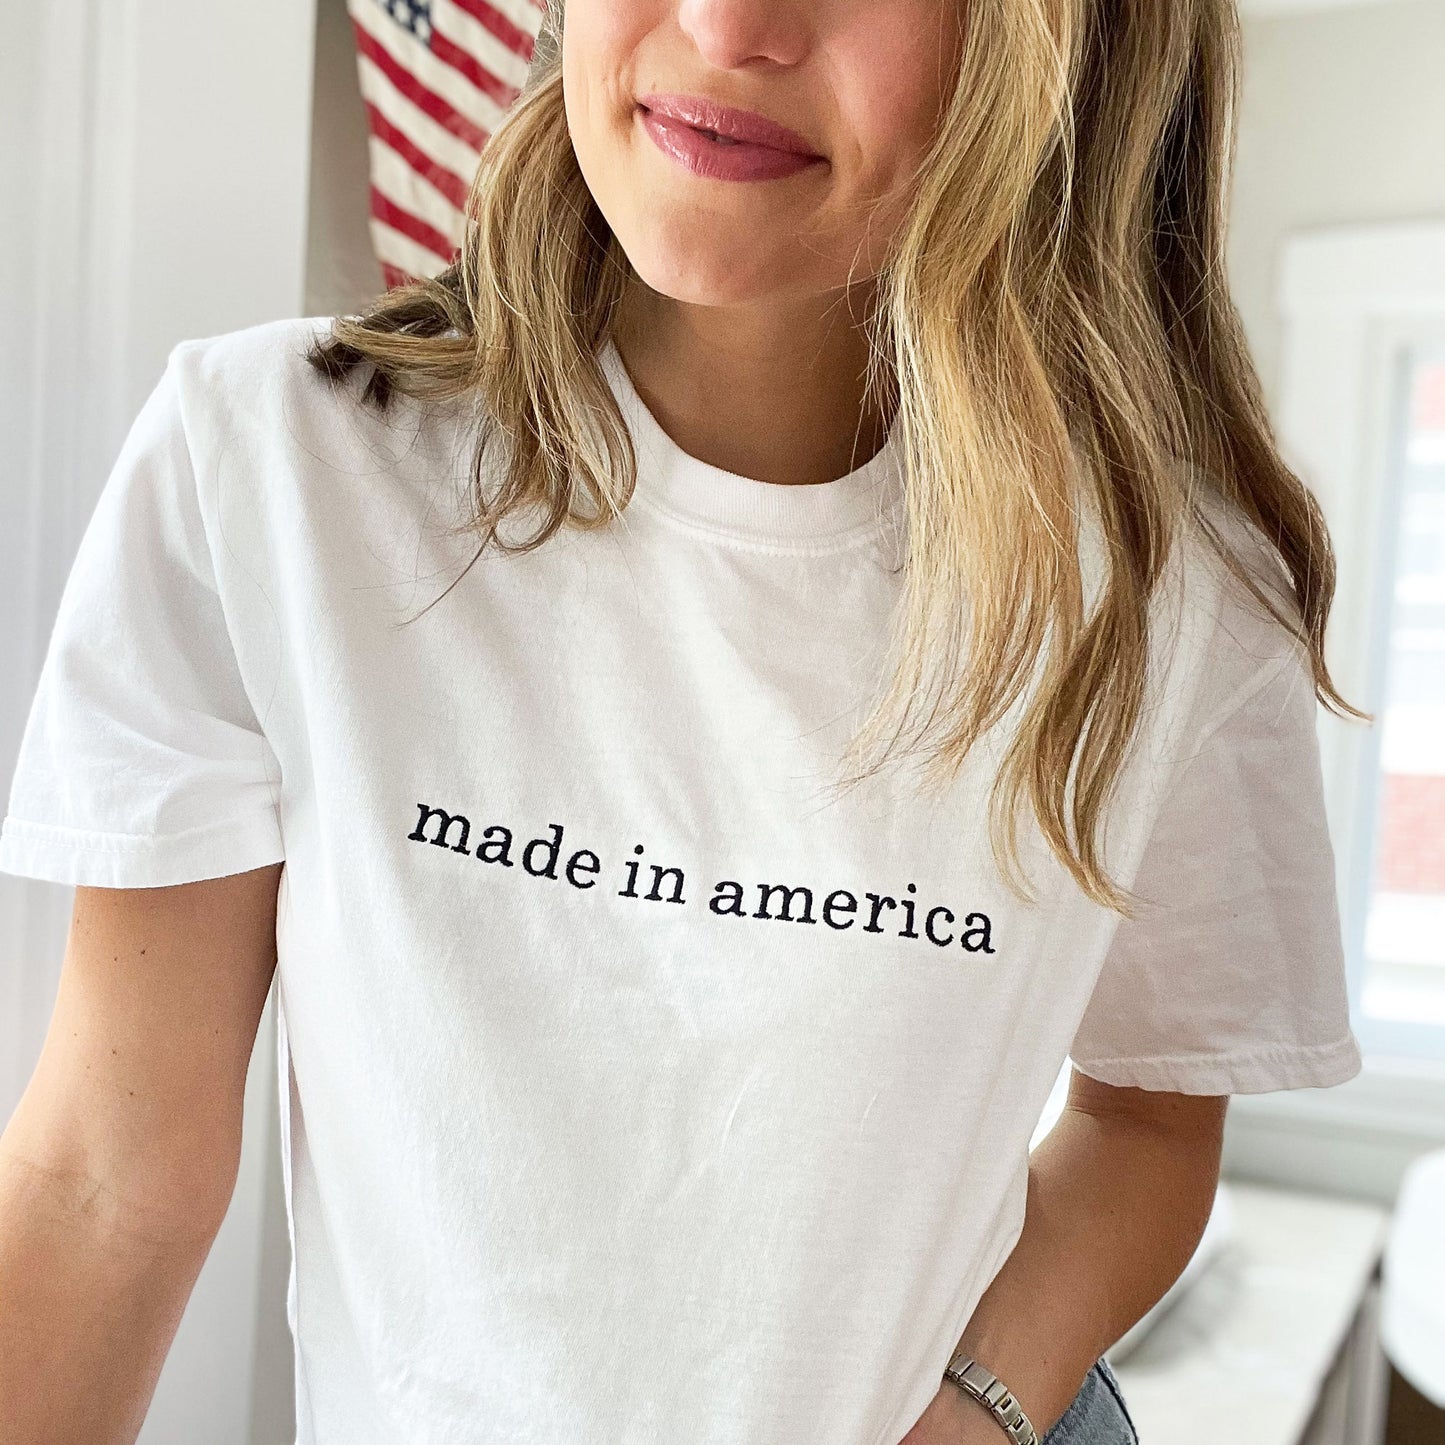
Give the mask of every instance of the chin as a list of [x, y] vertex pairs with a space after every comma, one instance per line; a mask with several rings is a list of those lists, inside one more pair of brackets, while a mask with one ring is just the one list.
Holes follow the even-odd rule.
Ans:
[[699, 236], [696, 222], [672, 228], [653, 226], [635, 246], [619, 233], [619, 239], [633, 269], [649, 288], [680, 303], [702, 306], [728, 306], [745, 304], [776, 296], [792, 278], [779, 269], [775, 272], [756, 264], [740, 266], [740, 255], [758, 257], [760, 247], [739, 238], [736, 228], [725, 232], [731, 237], [729, 245], [718, 245], [717, 229], [709, 222], [706, 234]]
[[638, 267], [634, 262], [634, 269], [640, 278], [651, 290], [680, 304], [703, 307], [717, 307], [734, 306], [758, 300], [769, 292], [731, 286], [707, 274], [674, 267]]

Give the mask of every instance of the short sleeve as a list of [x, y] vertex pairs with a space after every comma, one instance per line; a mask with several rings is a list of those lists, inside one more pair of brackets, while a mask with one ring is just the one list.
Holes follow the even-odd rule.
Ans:
[[[1219, 1095], [1337, 1085], [1359, 1074], [1363, 1063], [1350, 1023], [1332, 851], [1325, 815], [1313, 683], [1304, 649], [1272, 623], [1277, 639], [1235, 686], [1230, 675], [1239, 662], [1205, 658], [1205, 719], [1187, 731], [1133, 883], [1140, 906], [1135, 919], [1121, 919], [1069, 1052], [1079, 1070], [1106, 1083], [1186, 1093]], [[1219, 675], [1230, 683], [1228, 699], [1218, 697]]]
[[66, 581], [26, 721], [0, 833], [0, 871], [63, 883], [109, 887], [153, 887], [231, 874], [284, 860], [278, 809], [280, 767], [247, 697], [218, 590], [183, 417], [182, 343], [172, 351], [162, 374], [132, 424], [85, 529]]

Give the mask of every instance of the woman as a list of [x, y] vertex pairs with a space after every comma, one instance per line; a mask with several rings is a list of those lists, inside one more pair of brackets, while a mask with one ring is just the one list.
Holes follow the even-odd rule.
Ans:
[[[1320, 653], [1334, 574], [1318, 507], [1277, 455], [1223, 274], [1223, 217], [1239, 38], [1226, 0], [972, 4], [937, 0], [572, 0], [526, 90], [485, 149], [459, 263], [350, 317], [285, 321], [179, 345], [127, 441], [76, 558], [26, 733], [0, 848], [7, 870], [80, 885], [55, 1026], [5, 1141], [0, 1248], [12, 1285], [0, 1306], [6, 1439], [129, 1440], [233, 1185], [246, 1059], [276, 967], [299, 1445], [453, 1441], [1105, 1445], [1137, 1439], [1103, 1354], [1178, 1278], [1209, 1216], [1230, 1094], [1341, 1083], [1355, 1074], [1314, 731], [1317, 696], [1343, 710]], [[1066, 1056], [1076, 1064], [1064, 1117], [1030, 1155], [1030, 1136]]]

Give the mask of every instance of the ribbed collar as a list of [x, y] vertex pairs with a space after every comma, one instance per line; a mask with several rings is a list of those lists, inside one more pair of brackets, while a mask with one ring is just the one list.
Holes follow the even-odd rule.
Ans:
[[598, 356], [628, 425], [638, 457], [638, 483], [634, 498], [662, 517], [721, 537], [793, 550], [814, 550], [867, 539], [893, 519], [903, 495], [896, 421], [880, 451], [860, 467], [838, 479], [814, 484], [779, 484], [747, 478], [704, 462], [683, 451], [667, 434], [640, 397], [614, 343], [609, 339]]

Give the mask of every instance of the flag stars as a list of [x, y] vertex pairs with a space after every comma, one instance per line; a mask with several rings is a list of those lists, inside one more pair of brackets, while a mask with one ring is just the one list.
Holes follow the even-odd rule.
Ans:
[[429, 41], [432, 30], [432, 23], [430, 17], [430, 0], [383, 0], [390, 14], [395, 21], [422, 41]]

